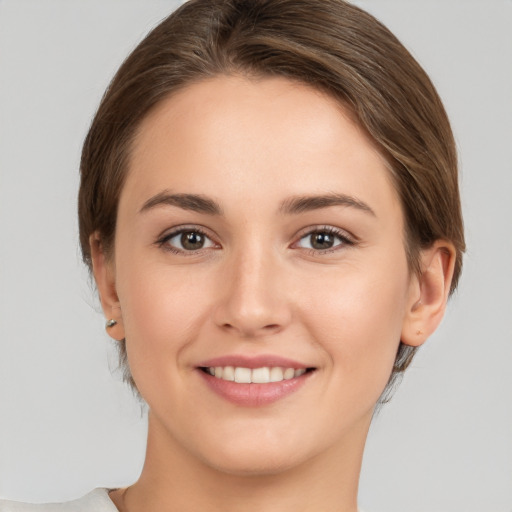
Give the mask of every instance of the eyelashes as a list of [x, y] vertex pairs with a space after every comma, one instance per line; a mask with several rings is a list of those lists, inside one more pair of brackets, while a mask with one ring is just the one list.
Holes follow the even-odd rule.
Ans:
[[[211, 250], [222, 249], [221, 245], [217, 242], [202, 228], [198, 226], [183, 226], [163, 235], [156, 241], [156, 245], [161, 248], [172, 253], [187, 256], [196, 255]], [[319, 255], [335, 252], [345, 247], [355, 246], [357, 242], [356, 239], [345, 231], [333, 226], [319, 226], [309, 228], [299, 233], [297, 240], [290, 245], [291, 248], [305, 250], [308, 254]]]
[[209, 235], [202, 229], [196, 226], [191, 227], [183, 227], [175, 230], [165, 235], [157, 240], [156, 244], [162, 248], [176, 254], [197, 254], [200, 250], [215, 248], [220, 248], [220, 245], [215, 243]]
[[308, 250], [310, 252], [323, 254], [335, 251], [344, 246], [351, 246], [355, 245], [355, 240], [343, 231], [332, 226], [325, 226], [320, 228], [315, 228], [304, 233], [294, 245], [294, 246]]

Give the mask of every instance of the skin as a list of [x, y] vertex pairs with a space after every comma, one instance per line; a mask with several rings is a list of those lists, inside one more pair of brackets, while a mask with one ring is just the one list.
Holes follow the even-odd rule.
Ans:
[[[422, 276], [409, 273], [403, 238], [404, 215], [384, 160], [366, 135], [335, 100], [311, 88], [279, 78], [257, 80], [234, 76], [221, 76], [189, 86], [160, 104], [142, 123], [134, 144], [127, 179], [120, 198], [114, 255], [103, 254], [99, 232], [91, 236], [94, 271], [106, 317], [119, 321], [109, 332], [116, 339], [126, 338], [128, 357], [135, 383], [150, 407], [147, 457], [141, 477], [133, 486], [110, 493], [120, 511], [164, 510], [169, 511], [355, 511], [362, 454], [374, 407], [389, 378], [400, 339], [410, 345], [420, 345], [437, 326], [445, 309], [455, 256], [451, 243], [440, 241], [421, 254]], [[211, 391], [197, 369], [201, 361], [228, 354], [245, 355], [271, 354], [295, 359], [315, 369], [298, 391], [272, 404], [256, 407], [237, 406]], [[169, 204], [146, 204], [160, 194], [197, 194], [215, 201], [223, 213], [214, 215]], [[282, 211], [294, 197], [346, 195], [359, 204], [331, 204], [299, 211]], [[188, 253], [180, 244], [180, 235], [162, 242], [163, 236], [184, 225], [190, 232], [200, 228], [206, 235], [204, 247]], [[312, 249], [310, 233], [322, 231], [335, 229], [330, 250]]]

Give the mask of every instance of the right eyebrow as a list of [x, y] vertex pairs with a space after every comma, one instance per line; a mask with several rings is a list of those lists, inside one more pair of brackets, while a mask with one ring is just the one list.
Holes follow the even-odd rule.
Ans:
[[283, 202], [280, 209], [282, 213], [289, 214], [297, 214], [309, 211], [321, 209], [336, 206], [351, 207], [369, 214], [375, 217], [376, 215], [372, 208], [368, 204], [353, 196], [340, 193], [331, 193], [324, 195], [303, 196], [291, 197]]
[[156, 207], [165, 205], [178, 207], [182, 209], [210, 215], [222, 215], [222, 210], [219, 204], [212, 199], [206, 196], [197, 194], [185, 194], [181, 193], [177, 194], [173, 194], [166, 190], [155, 195], [146, 201], [138, 213], [143, 213]]

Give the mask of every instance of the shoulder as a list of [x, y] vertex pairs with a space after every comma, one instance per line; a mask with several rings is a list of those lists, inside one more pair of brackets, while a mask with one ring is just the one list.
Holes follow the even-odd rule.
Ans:
[[97, 489], [79, 499], [63, 503], [32, 504], [3, 500], [0, 499], [0, 512], [118, 512], [115, 506], [108, 496], [108, 489]]

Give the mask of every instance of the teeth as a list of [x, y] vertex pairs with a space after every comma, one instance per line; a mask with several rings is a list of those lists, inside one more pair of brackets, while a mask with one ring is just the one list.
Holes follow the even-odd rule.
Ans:
[[222, 377], [224, 380], [233, 381], [235, 380], [235, 371], [234, 367], [230, 366], [226, 366], [228, 367], [224, 367]]
[[251, 371], [249, 368], [237, 367], [234, 372], [235, 382], [240, 383], [251, 383]]
[[262, 368], [257, 368], [252, 370], [251, 381], [251, 382], [256, 383], [268, 383], [270, 378], [270, 370], [267, 366]]
[[299, 370], [295, 370], [292, 368], [288, 368], [284, 371], [283, 378], [286, 380], [288, 380], [294, 377], [295, 376], [295, 372]]
[[278, 367], [272, 367], [270, 371], [269, 382], [279, 382], [283, 380], [284, 378], [283, 372], [282, 368]]
[[225, 366], [227, 367], [210, 367], [206, 369], [207, 373], [217, 378], [229, 381], [234, 381], [238, 383], [258, 383], [262, 384], [281, 381], [299, 377], [306, 373], [306, 369], [300, 369], [276, 367], [263, 367], [253, 369], [242, 367]]

